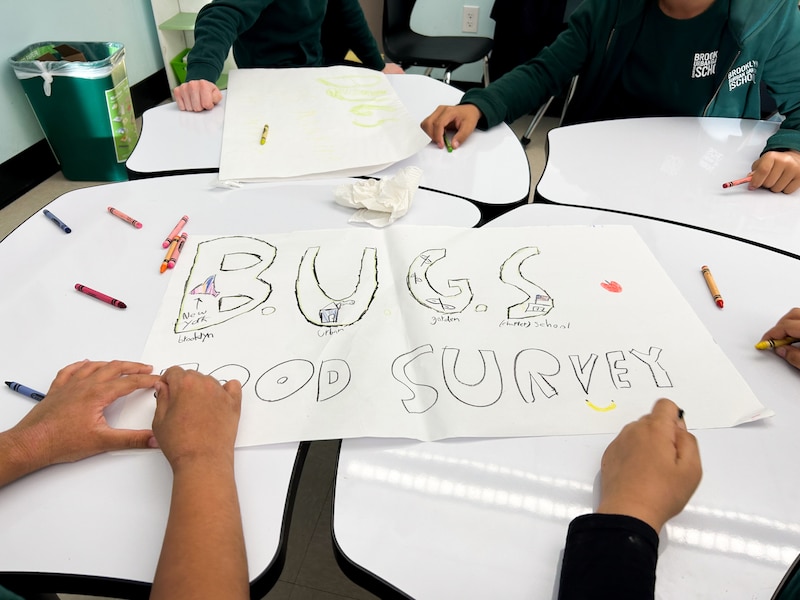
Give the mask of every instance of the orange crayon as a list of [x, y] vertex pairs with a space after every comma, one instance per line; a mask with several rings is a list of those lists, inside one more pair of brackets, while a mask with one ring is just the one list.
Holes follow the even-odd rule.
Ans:
[[163, 273], [167, 270], [169, 266], [169, 262], [172, 258], [174, 253], [181, 238], [179, 237], [174, 237], [171, 241], [165, 257], [160, 267], [160, 272]]
[[177, 245], [172, 255], [168, 260], [168, 265], [166, 266], [170, 269], [174, 268], [176, 262], [179, 257], [185, 243], [189, 235], [185, 232], [182, 232]]
[[723, 308], [724, 302], [722, 297], [717, 286], [708, 266], [704, 265], [701, 269], [703, 275], [712, 297], [719, 308]]

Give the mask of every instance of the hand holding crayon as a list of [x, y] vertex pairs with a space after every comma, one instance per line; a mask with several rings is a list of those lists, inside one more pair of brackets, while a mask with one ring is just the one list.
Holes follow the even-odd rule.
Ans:
[[778, 321], [772, 328], [765, 332], [761, 339], [756, 345], [757, 349], [762, 350], [773, 349], [774, 353], [782, 358], [795, 367], [800, 368], [800, 346], [794, 346], [794, 344], [800, 342], [800, 308], [793, 308]]

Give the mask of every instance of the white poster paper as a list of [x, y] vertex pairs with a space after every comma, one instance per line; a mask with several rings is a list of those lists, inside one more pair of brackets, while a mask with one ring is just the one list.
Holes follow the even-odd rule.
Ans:
[[223, 181], [260, 181], [315, 176], [355, 176], [371, 174], [414, 154], [431, 142], [407, 111], [383, 73], [359, 67], [337, 66], [320, 68], [242, 69], [230, 71], [225, 112], [219, 178]]
[[[660, 396], [670, 397], [690, 414], [693, 428], [728, 427], [769, 415], [714, 341], [633, 228], [623, 226], [474, 229], [399, 227], [383, 230], [328, 230], [264, 236], [191, 236], [185, 248], [151, 332], [143, 358], [159, 372], [175, 363], [226, 380], [236, 377], [243, 385], [243, 407], [237, 445], [355, 437], [402, 437], [431, 440], [453, 437], [492, 437], [615, 432], [648, 411]], [[127, 398], [119, 426], [150, 427], [155, 402], [149, 393]]]

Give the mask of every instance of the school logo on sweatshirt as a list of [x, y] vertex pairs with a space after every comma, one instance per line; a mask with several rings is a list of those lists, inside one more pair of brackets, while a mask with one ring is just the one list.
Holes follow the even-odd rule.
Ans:
[[751, 60], [746, 63], [728, 72], [727, 79], [728, 77], [729, 92], [740, 86], [749, 83], [754, 83], [758, 65], [758, 60]]
[[714, 52], [696, 53], [694, 55], [692, 73], [691, 78], [703, 78], [711, 76], [715, 74], [717, 63], [718, 51], [712, 51]]

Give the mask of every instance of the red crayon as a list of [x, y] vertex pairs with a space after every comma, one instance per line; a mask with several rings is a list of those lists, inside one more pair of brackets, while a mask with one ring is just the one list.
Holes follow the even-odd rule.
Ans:
[[728, 182], [722, 184], [723, 189], [726, 189], [730, 187], [737, 186], [743, 184], [748, 183], [752, 180], [752, 176], [748, 176], [746, 177]]
[[74, 286], [76, 290], [97, 299], [112, 305], [118, 308], [123, 309], [127, 308], [127, 305], [123, 302], [100, 292], [78, 283]]

